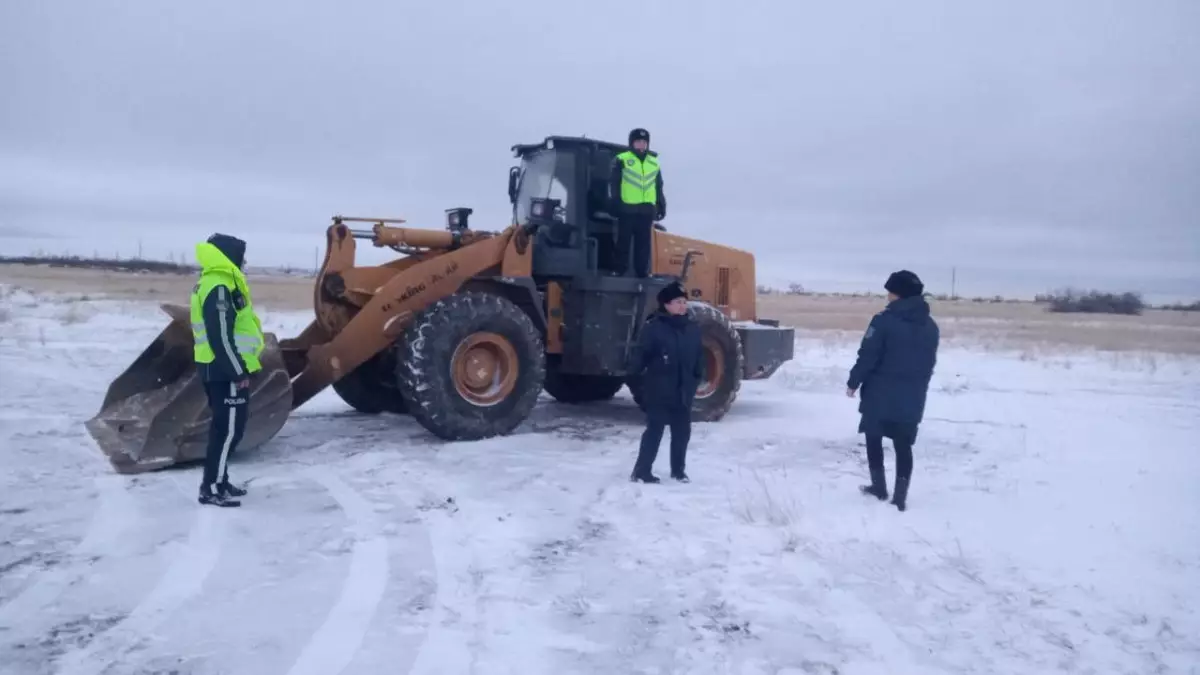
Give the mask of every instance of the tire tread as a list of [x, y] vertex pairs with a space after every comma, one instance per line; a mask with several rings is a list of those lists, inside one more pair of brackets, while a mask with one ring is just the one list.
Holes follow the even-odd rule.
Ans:
[[[406, 330], [404, 339], [397, 343], [398, 354], [396, 374], [400, 390], [411, 414], [429, 431], [444, 440], [476, 440], [509, 433], [529, 416], [543, 387], [545, 372], [543, 341], [539, 331], [525, 312], [506, 298], [486, 292], [470, 291], [454, 294], [438, 300], [418, 315]], [[449, 370], [449, 361], [457, 344], [448, 344], [449, 337], [464, 326], [476, 326], [475, 331], [506, 333], [517, 352], [519, 364], [517, 387], [509, 397], [492, 407], [474, 407], [462, 400], [456, 391]]]

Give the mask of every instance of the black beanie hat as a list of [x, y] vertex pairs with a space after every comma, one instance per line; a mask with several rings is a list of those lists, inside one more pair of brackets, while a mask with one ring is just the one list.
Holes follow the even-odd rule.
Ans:
[[244, 265], [246, 245], [244, 241], [234, 236], [220, 233], [213, 233], [206, 241], [214, 246], [224, 254], [235, 265], [240, 268]]
[[640, 128], [636, 128], [630, 131], [628, 143], [632, 146], [632, 145], [635, 140], [645, 140], [648, 144], [650, 141], [650, 134], [646, 129]]
[[686, 292], [676, 281], [665, 286], [657, 295], [657, 300], [660, 305], [664, 306], [677, 298], [687, 298]]
[[884, 286], [886, 290], [902, 298], [912, 297], [922, 295], [924, 290], [923, 284], [916, 274], [907, 270], [901, 270], [891, 274]]

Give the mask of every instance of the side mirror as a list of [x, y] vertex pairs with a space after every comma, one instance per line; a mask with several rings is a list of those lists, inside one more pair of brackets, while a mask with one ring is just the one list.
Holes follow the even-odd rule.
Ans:
[[519, 168], [514, 166], [515, 167], [510, 167], [508, 181], [508, 195], [511, 203], [515, 204], [517, 195], [519, 174]]

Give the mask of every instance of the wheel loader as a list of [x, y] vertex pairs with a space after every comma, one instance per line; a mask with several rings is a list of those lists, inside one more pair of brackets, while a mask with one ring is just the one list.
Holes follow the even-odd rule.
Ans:
[[[444, 229], [410, 229], [401, 219], [336, 217], [326, 231], [326, 253], [313, 285], [314, 320], [297, 336], [281, 340], [268, 333], [262, 371], [252, 377], [249, 420], [239, 452], [249, 451], [274, 437], [294, 410], [328, 387], [360, 413], [410, 415], [433, 435], [448, 440], [470, 440], [508, 434], [529, 416], [542, 391], [568, 405], [609, 400], [624, 386], [640, 406], [643, 402], [639, 378], [627, 370], [642, 327], [656, 309], [655, 295], [668, 283], [681, 282], [688, 294], [691, 314], [701, 327], [705, 369], [692, 412], [695, 421], [717, 421], [731, 408], [743, 380], [767, 378], [793, 356], [794, 330], [756, 316], [755, 258], [750, 253], [689, 238], [654, 224], [651, 278], [616, 275], [616, 219], [607, 211], [610, 162], [625, 147], [593, 139], [551, 136], [536, 144], [512, 146], [519, 165], [509, 169], [508, 193], [513, 215], [511, 224], [500, 233], [470, 229], [471, 208], [448, 209]], [[118, 473], [137, 473], [204, 458], [209, 412], [194, 363], [188, 311], [180, 305], [163, 305], [172, 322], [112, 384], [97, 415], [86, 423], [90, 433]], [[356, 266], [358, 242], [394, 249], [401, 256], [381, 266]]]

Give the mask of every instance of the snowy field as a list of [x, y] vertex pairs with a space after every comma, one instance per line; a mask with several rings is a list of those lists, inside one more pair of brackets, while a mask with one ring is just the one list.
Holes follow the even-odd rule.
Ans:
[[[576, 408], [545, 401], [516, 435], [482, 442], [445, 445], [405, 417], [355, 415], [329, 390], [299, 410], [274, 442], [232, 463], [234, 480], [253, 479], [242, 509], [201, 508], [195, 501], [198, 467], [128, 478], [113, 475], [83, 428], [110, 382], [167, 320], [152, 304], [72, 300], [4, 289], [0, 318], [0, 674], [363, 675], [379, 673], [678, 674], [1200, 673], [1200, 358], [1154, 355], [943, 348], [919, 442], [907, 513], [857, 493], [867, 473], [855, 406], [842, 392], [856, 344], [827, 332], [802, 335], [795, 360], [769, 381], [748, 384], [726, 420], [696, 426], [689, 458], [690, 484], [629, 484], [641, 419], [625, 391], [614, 403]], [[291, 336], [308, 320], [301, 314], [266, 314], [268, 329]], [[656, 470], [666, 475], [666, 440]]]

